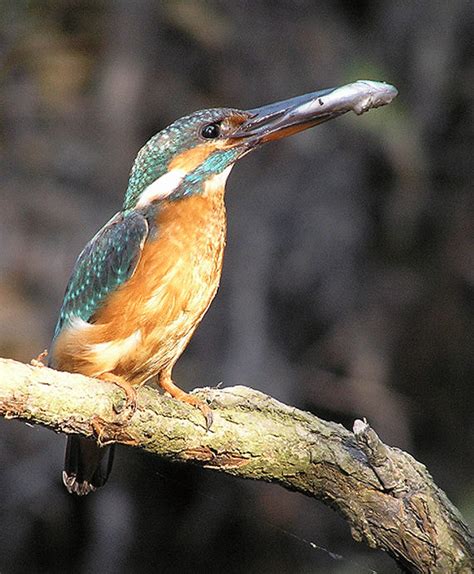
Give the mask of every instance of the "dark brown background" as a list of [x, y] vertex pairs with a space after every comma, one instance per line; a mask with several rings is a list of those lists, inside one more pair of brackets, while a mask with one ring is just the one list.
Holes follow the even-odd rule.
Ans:
[[[352, 115], [260, 150], [236, 166], [228, 183], [229, 238], [220, 293], [174, 374], [183, 387], [245, 384], [350, 427], [355, 417], [365, 416], [387, 443], [407, 449], [428, 466], [436, 480], [469, 520], [474, 521], [473, 311], [472, 98], [472, 32], [474, 20], [471, 2], [299, 1], [79, 2], [34, 0], [0, 3], [0, 355], [27, 361], [48, 345], [66, 282], [78, 252], [95, 231], [120, 207], [132, 159], [146, 139], [179, 116], [203, 107], [225, 106], [250, 107], [362, 78], [390, 81], [401, 91], [394, 105], [359, 117]], [[67, 495], [60, 482], [64, 437], [19, 423], [0, 421], [0, 571], [4, 574], [31, 572], [156, 572], [347, 573], [396, 571], [390, 560], [351, 541], [347, 525], [323, 505], [270, 485], [246, 483], [199, 469], [172, 465], [121, 447], [114, 473], [106, 489], [81, 501]]]

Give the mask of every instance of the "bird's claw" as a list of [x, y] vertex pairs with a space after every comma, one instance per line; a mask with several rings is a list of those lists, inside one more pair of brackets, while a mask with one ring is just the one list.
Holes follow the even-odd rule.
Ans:
[[48, 355], [48, 350], [44, 349], [41, 353], [37, 355], [38, 356], [32, 359], [31, 359], [30, 363], [32, 366], [39, 367], [45, 367], [46, 365], [45, 360]]
[[196, 405], [202, 413], [204, 415], [206, 426], [206, 431], [209, 431], [213, 423], [214, 418], [213, 416], [213, 412], [209, 406], [204, 402], [199, 402], [201, 403]]
[[213, 412], [206, 402], [190, 394], [186, 394], [186, 396], [183, 396], [178, 399], [191, 405], [200, 410], [205, 419], [205, 423], [206, 431], [209, 431], [213, 423], [214, 419]]
[[113, 383], [125, 392], [125, 404], [121, 404], [120, 406], [114, 405], [114, 411], [119, 415], [125, 412], [126, 415], [122, 421], [117, 421], [117, 424], [124, 425], [128, 423], [135, 413], [137, 409], [137, 393], [135, 388], [129, 383], [126, 380], [111, 373], [106, 373], [97, 378]]
[[193, 395], [184, 391], [175, 385], [168, 373], [167, 376], [161, 376], [158, 380], [159, 384], [165, 392], [169, 393], [173, 398], [191, 405], [199, 409], [204, 416], [206, 423], [206, 431], [209, 431], [213, 423], [213, 413], [207, 403]]

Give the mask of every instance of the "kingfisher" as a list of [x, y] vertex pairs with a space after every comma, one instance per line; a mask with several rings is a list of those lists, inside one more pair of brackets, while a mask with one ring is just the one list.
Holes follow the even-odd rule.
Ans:
[[[152, 137], [139, 152], [132, 167], [122, 207], [94, 236], [79, 255], [68, 283], [50, 349], [48, 365], [53, 368], [113, 382], [125, 391], [128, 403], [134, 405], [137, 388], [154, 378], [163, 389], [176, 399], [193, 405], [203, 413], [207, 429], [212, 425], [212, 411], [206, 403], [179, 388], [173, 381], [172, 370], [214, 298], [220, 281], [226, 237], [225, 185], [231, 169], [238, 160], [264, 143], [291, 135], [351, 111], [360, 114], [367, 110], [390, 103], [397, 94], [396, 88], [383, 82], [360, 80], [340, 87], [321, 90], [254, 109], [214, 108], [195, 112], [176, 121]], [[105, 484], [111, 470], [114, 445], [101, 446], [93, 440], [71, 434], [67, 440], [63, 482], [70, 493], [85, 495]]]

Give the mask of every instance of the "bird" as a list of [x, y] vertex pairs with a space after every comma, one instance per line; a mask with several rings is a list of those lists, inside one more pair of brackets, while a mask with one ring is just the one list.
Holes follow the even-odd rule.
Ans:
[[[283, 138], [337, 117], [351, 110], [358, 114], [389, 103], [397, 94], [396, 88], [383, 82], [361, 80], [338, 87], [321, 90], [249, 110], [230, 108], [210, 108], [182, 117], [152, 137], [139, 152], [132, 167], [122, 207], [93, 237], [78, 256], [66, 289], [50, 348], [48, 366], [58, 370], [81, 374], [117, 384], [126, 394], [128, 403], [134, 404], [138, 387], [153, 379], [174, 398], [194, 406], [203, 413], [207, 429], [212, 425], [212, 410], [205, 402], [179, 388], [173, 381], [172, 370], [216, 295], [220, 281], [226, 237], [225, 185], [230, 172], [237, 161], [266, 142]], [[101, 446], [94, 440], [76, 435], [68, 435], [63, 476], [64, 485], [70, 493], [83, 496], [104, 485], [112, 468], [114, 445]]]

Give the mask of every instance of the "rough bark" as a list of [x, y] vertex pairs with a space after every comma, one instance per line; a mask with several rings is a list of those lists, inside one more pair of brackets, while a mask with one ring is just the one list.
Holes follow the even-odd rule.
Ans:
[[201, 389], [195, 392], [210, 403], [214, 413], [214, 422], [210, 431], [206, 431], [204, 418], [197, 410], [163, 395], [149, 385], [139, 390], [137, 409], [126, 425], [116, 424], [128, 414], [120, 411], [124, 403], [123, 392], [112, 384], [0, 358], [0, 413], [7, 418], [18, 418], [45, 426], [58, 432], [77, 433], [96, 438], [103, 443], [111, 441], [132, 444], [147, 451], [177, 461], [193, 463], [241, 477], [278, 483], [288, 489], [298, 491], [326, 503], [342, 514], [349, 524], [354, 538], [374, 548], [385, 549], [406, 571], [420, 573], [469, 573], [473, 571], [474, 557], [472, 536], [459, 513], [433, 481], [426, 468], [407, 453], [384, 444], [366, 422], [356, 420], [353, 433], [338, 424], [324, 421], [310, 414], [285, 405], [257, 391], [241, 386], [223, 389]]

